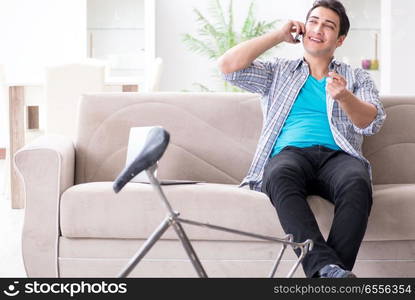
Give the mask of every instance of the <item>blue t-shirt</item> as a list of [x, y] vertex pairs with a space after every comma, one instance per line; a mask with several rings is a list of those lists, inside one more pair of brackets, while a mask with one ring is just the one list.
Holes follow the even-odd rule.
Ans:
[[309, 147], [316, 145], [320, 145], [335, 150], [341, 150], [334, 140], [329, 124], [326, 105], [326, 78], [318, 80], [310, 75], [304, 85], [297, 97], [282, 129], [274, 145], [271, 157], [276, 156], [285, 146], [294, 146], [302, 148]]

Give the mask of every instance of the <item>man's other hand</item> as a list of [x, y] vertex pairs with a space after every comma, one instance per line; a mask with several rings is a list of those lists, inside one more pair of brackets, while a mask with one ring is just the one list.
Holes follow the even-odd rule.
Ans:
[[341, 101], [345, 100], [349, 95], [350, 97], [350, 91], [347, 90], [347, 82], [345, 78], [338, 74], [334, 72], [329, 72], [329, 76], [327, 79], [327, 90], [331, 97], [337, 101], [341, 102]]

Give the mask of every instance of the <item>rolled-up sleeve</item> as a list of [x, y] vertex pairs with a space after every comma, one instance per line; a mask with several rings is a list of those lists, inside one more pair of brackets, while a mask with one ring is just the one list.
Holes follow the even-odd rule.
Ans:
[[373, 135], [377, 133], [381, 128], [386, 118], [386, 114], [383, 106], [381, 102], [379, 97], [379, 93], [376, 87], [374, 82], [370, 76], [369, 73], [361, 69], [355, 69], [356, 87], [354, 93], [360, 100], [373, 104], [377, 110], [377, 114], [375, 118], [368, 126], [364, 128], [360, 128], [355, 125], [353, 125], [356, 132], [363, 135]]
[[270, 61], [266, 61], [256, 60], [252, 62], [250, 66], [244, 69], [234, 72], [226, 74], [222, 73], [222, 78], [232, 84], [245, 90], [250, 92], [259, 94], [263, 96], [268, 94], [273, 81], [278, 60], [276, 57], [275, 59]]

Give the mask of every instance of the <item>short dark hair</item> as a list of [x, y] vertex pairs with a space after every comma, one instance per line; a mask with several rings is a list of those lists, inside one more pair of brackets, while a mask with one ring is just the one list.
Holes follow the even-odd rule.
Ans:
[[350, 23], [345, 8], [341, 2], [337, 0], [318, 0], [314, 2], [312, 7], [307, 14], [306, 21], [309, 17], [311, 13], [315, 8], [320, 7], [324, 7], [330, 9], [336, 13], [339, 17], [340, 21], [340, 27], [339, 36], [345, 35], [346, 36], [347, 35], [350, 28]]

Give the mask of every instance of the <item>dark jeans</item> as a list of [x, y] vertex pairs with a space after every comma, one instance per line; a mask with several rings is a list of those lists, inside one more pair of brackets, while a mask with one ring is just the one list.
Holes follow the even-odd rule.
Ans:
[[[302, 263], [304, 271], [307, 277], [315, 277], [318, 270], [328, 264], [337, 264], [349, 271], [353, 268], [360, 245], [365, 233], [372, 204], [372, 191], [369, 173], [361, 161], [342, 151], [335, 151], [322, 146], [303, 148], [288, 146], [269, 161], [265, 167], [263, 179], [262, 191], [268, 195], [277, 212], [281, 225], [285, 232], [293, 234], [295, 242], [302, 242], [308, 239], [312, 239], [315, 247], [307, 254]], [[334, 204], [334, 217], [327, 241], [322, 236], [315, 218], [306, 199], [308, 195], [319, 195]], [[298, 248], [295, 254], [299, 255]]]

